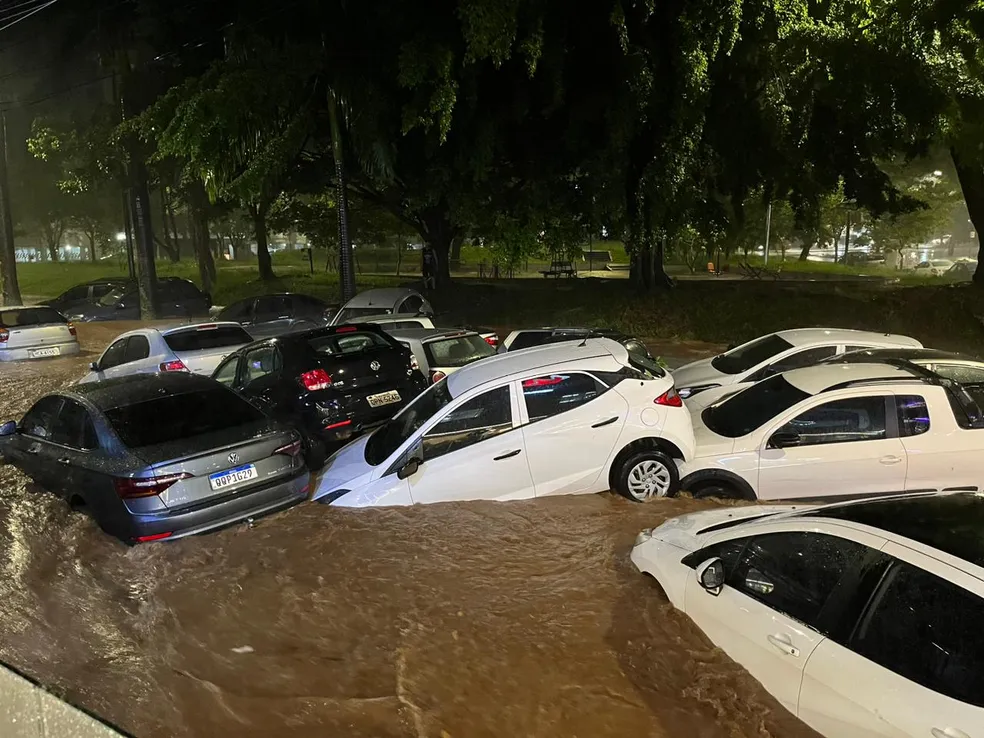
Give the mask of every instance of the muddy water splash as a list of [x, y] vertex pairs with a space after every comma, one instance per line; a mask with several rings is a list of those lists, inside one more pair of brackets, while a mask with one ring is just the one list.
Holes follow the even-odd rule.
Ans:
[[[595, 736], [805, 737], [813, 735], [773, 701], [747, 674], [712, 647], [689, 621], [671, 608], [657, 586], [633, 570], [626, 557], [637, 530], [707, 504], [684, 500], [639, 506], [606, 494], [513, 503], [465, 503], [402, 509], [347, 510], [307, 504], [255, 524], [169, 544], [128, 548], [103, 536], [90, 521], [39, 489], [10, 467], [0, 467], [0, 658], [136, 736], [418, 737]], [[91, 356], [22, 367], [0, 367], [0, 417], [18, 416], [40, 393], [80, 376]], [[86, 326], [86, 343], [97, 349], [121, 329]]]

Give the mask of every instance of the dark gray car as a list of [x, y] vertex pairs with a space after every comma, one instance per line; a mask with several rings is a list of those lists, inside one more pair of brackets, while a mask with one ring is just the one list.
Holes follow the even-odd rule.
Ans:
[[308, 330], [326, 325], [334, 313], [334, 309], [320, 299], [304, 294], [281, 293], [264, 295], [244, 299], [226, 306], [215, 316], [215, 320], [239, 322], [255, 339], [268, 338], [290, 332]]
[[44, 487], [89, 513], [107, 533], [131, 543], [182, 537], [279, 510], [304, 499], [308, 491], [308, 473], [301, 455], [301, 439], [296, 432], [266, 416], [252, 405], [209, 378], [183, 373], [131, 376], [72, 387], [40, 398], [18, 424], [9, 422], [0, 427], [0, 451], [6, 459]]
[[[159, 318], [190, 318], [207, 316], [211, 305], [211, 298], [189, 280], [173, 277], [167, 277], [158, 280], [158, 294]], [[140, 319], [140, 297], [135, 285], [131, 283], [115, 287], [93, 303], [77, 305], [68, 315], [69, 319], [76, 322], [87, 322]]]

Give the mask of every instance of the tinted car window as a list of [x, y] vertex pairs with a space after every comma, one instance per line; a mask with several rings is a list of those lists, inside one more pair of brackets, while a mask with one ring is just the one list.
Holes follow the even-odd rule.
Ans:
[[777, 335], [768, 335], [712, 359], [711, 364], [717, 370], [727, 374], [739, 374], [749, 370], [773, 357], [793, 347], [791, 343]]
[[509, 387], [498, 387], [470, 400], [451, 412], [439, 422], [423, 437], [423, 455], [425, 460], [433, 459], [488, 439], [512, 429], [512, 423]]
[[239, 361], [239, 357], [237, 356], [227, 360], [216, 369], [212, 378], [226, 386], [232, 386], [235, 382]]
[[446, 380], [441, 380], [416, 398], [411, 404], [370, 435], [366, 445], [365, 454], [366, 462], [374, 466], [379, 464], [387, 458], [428, 421], [452, 401]]
[[522, 381], [522, 387], [530, 422], [534, 422], [578, 407], [592, 400], [608, 389], [589, 375], [578, 373], [568, 374], [551, 374]]
[[424, 350], [429, 366], [444, 367], [460, 367], [480, 359], [496, 354], [496, 350], [477, 334], [457, 337], [430, 341], [424, 344]]
[[845, 353], [866, 350], [872, 347], [867, 346], [849, 345], [845, 347]]
[[941, 376], [960, 383], [973, 384], [984, 384], [984, 367], [967, 365], [938, 363], [934, 365], [934, 371]]
[[55, 443], [79, 449], [95, 449], [98, 445], [95, 430], [89, 413], [82, 405], [75, 401], [66, 398], [61, 409], [52, 427], [50, 440]]
[[312, 316], [321, 317], [327, 308], [327, 304], [316, 298], [305, 295], [292, 295], [293, 310], [295, 315], [311, 317]]
[[412, 295], [403, 302], [399, 308], [398, 312], [401, 313], [417, 314], [421, 309], [423, 305], [423, 301], [421, 297], [414, 295]]
[[265, 416], [257, 409], [222, 386], [207, 390], [177, 395], [171, 395], [111, 409], [104, 413], [124, 444], [131, 448], [138, 448], [180, 440], [184, 440], [262, 420]]
[[263, 377], [278, 372], [282, 365], [279, 352], [275, 345], [265, 345], [249, 351], [245, 356], [243, 372], [243, 384], [246, 385]]
[[25, 327], [57, 323], [65, 324], [69, 321], [53, 308], [45, 307], [27, 308], [15, 310], [0, 310], [0, 326], [11, 328], [16, 327]]
[[930, 426], [930, 420], [929, 411], [925, 399], [919, 396], [896, 396], [896, 402], [900, 434], [904, 437], [919, 435], [929, 430]]
[[712, 405], [704, 410], [701, 417], [707, 427], [716, 434], [732, 438], [736, 438], [752, 432], [769, 420], [811, 396], [792, 385], [783, 376], [775, 376], [743, 390], [717, 405]]
[[394, 346], [381, 334], [372, 331], [356, 331], [320, 336], [308, 340], [308, 344], [314, 352], [320, 355], [326, 355], [349, 354], [376, 348], [390, 348]]
[[113, 289], [113, 285], [109, 284], [102, 284], [100, 285], [94, 285], [92, 288], [92, 298], [98, 299], [104, 296]]
[[254, 302], [253, 298], [237, 302], [225, 308], [217, 314], [217, 319], [221, 321], [242, 322], [248, 321], [251, 315]]
[[202, 298], [202, 294], [194, 284], [186, 281], [168, 282], [167, 292], [177, 300], [193, 300]]
[[548, 331], [523, 331], [516, 336], [509, 346], [510, 351], [523, 349], [541, 345], [549, 342], [552, 333]]
[[149, 357], [150, 353], [150, 347], [148, 339], [142, 335], [135, 335], [128, 339], [123, 360], [123, 364], [144, 359]]
[[854, 651], [887, 669], [930, 690], [962, 702], [984, 707], [984, 631], [980, 628], [984, 618], [984, 599], [939, 577], [899, 561], [889, 572], [882, 590], [875, 595], [872, 608], [862, 620], [850, 644]]
[[769, 370], [775, 373], [779, 373], [798, 368], [810, 366], [826, 358], [833, 356], [836, 352], [836, 347], [832, 346], [823, 346], [808, 349], [795, 353], [780, 360], [769, 366]]
[[125, 308], [139, 303], [139, 296], [137, 292], [126, 288], [116, 287], [106, 293], [98, 300], [98, 304], [109, 307], [115, 306], [122, 303]]
[[101, 358], [99, 364], [101, 370], [109, 369], [124, 363], [124, 355], [128, 338], [124, 338], [116, 341], [110, 345]]
[[801, 446], [883, 439], [887, 437], [886, 418], [886, 398], [881, 396], [843, 399], [826, 403], [805, 412], [780, 428], [778, 432], [799, 434]]
[[239, 345], [252, 342], [252, 338], [244, 329], [233, 326], [213, 326], [213, 327], [185, 330], [169, 334], [164, 337], [165, 342], [173, 352], [185, 352], [205, 350]]
[[56, 396], [49, 396], [41, 399], [31, 408], [21, 421], [20, 428], [24, 434], [43, 439], [49, 439], [58, 413], [62, 405], [63, 398]]
[[290, 317], [292, 314], [291, 301], [289, 296], [270, 296], [257, 299], [255, 307], [255, 320], [259, 322], [275, 320], [281, 317]]
[[379, 307], [350, 307], [341, 309], [337, 315], [333, 320], [333, 323], [339, 324], [355, 320], [362, 317], [377, 315], [387, 315], [392, 314], [392, 309]]
[[849, 568], [859, 563], [867, 551], [865, 546], [851, 541], [827, 535], [803, 532], [763, 534], [750, 540], [727, 579], [728, 585], [780, 612], [811, 627], [818, 628], [821, 610], [837, 584]]
[[84, 300], [89, 297], [89, 287], [85, 285], [79, 285], [68, 290], [56, 299], [59, 301], [71, 301]]

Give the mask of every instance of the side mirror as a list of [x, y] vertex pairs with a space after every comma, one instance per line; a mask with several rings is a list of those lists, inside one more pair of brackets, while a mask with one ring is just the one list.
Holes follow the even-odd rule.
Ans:
[[98, 362], [94, 362], [96, 361], [90, 363], [89, 367], [91, 371], [99, 372], [100, 370]]
[[768, 443], [768, 447], [778, 449], [782, 449], [788, 447], [794, 447], [800, 445], [801, 439], [799, 433], [788, 431], [779, 431], [772, 435]]
[[398, 479], [402, 480], [411, 476], [417, 472], [421, 464], [420, 460], [416, 458], [412, 458], [402, 467], [398, 470], [397, 475]]
[[716, 596], [719, 594], [725, 582], [725, 570], [723, 561], [720, 558], [716, 557], [706, 561], [697, 568], [696, 572], [699, 583], [705, 590]]

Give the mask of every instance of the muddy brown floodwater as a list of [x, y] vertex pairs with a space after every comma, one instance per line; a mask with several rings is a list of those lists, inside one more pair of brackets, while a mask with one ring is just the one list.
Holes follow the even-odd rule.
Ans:
[[[638, 506], [608, 494], [507, 503], [464, 503], [372, 510], [343, 510], [310, 503], [265, 520], [202, 537], [129, 548], [107, 538], [89, 521], [6, 466], [0, 470], [0, 658], [56, 692], [140, 738], [203, 736], [492, 738], [497, 737], [804, 737], [814, 735], [769, 697], [745, 672], [707, 642], [694, 625], [670, 607], [657, 585], [634, 570], [626, 557], [638, 530], [710, 503], [682, 499]], [[92, 355], [0, 369], [0, 417], [19, 416], [39, 395], [80, 376]], [[83, 326], [83, 345], [93, 353], [126, 326]]]

